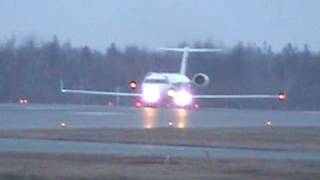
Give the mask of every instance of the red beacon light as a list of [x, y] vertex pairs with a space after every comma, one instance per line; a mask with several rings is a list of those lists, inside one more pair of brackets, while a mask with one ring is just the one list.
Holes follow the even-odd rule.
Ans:
[[138, 86], [136, 81], [131, 81], [129, 84], [130, 89], [135, 90], [137, 87]]
[[199, 109], [200, 108], [200, 104], [196, 103], [192, 106], [196, 109]]
[[136, 100], [135, 105], [137, 108], [141, 108], [142, 106], [142, 102], [138, 101], [137, 102]]
[[285, 101], [287, 99], [287, 95], [284, 93], [280, 93], [279, 92], [278, 97], [280, 101]]

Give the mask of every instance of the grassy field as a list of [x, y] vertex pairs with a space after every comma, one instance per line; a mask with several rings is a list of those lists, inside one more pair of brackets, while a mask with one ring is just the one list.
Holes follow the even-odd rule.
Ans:
[[0, 179], [20, 180], [21, 179], [44, 180], [42, 179], [50, 180], [57, 179], [62, 180], [66, 179], [77, 180], [92, 180], [115, 179], [119, 180], [128, 179], [182, 179], [186, 180], [190, 179], [245, 179], [266, 180], [269, 179], [278, 180], [315, 179], [320, 179], [320, 161], [300, 161], [278, 160], [264, 160], [242, 159], [233, 160], [215, 159], [172, 158], [168, 162], [162, 157], [128, 157], [106, 156], [82, 155], [64, 155], [19, 153], [0, 153]]
[[7, 130], [0, 131], [0, 137], [30, 138], [35, 139], [75, 140], [80, 141], [110, 142], [127, 143], [157, 144], [174, 145], [204, 146], [205, 147], [226, 147], [239, 148], [262, 149], [279, 150], [302, 151], [320, 151], [320, 128], [306, 127], [276, 127], [266, 128], [260, 127], [262, 128], [215, 128], [183, 129], [169, 128], [147, 129], [73, 129], [69, 128], [37, 130], [21, 130], [17, 131], [13, 130]]

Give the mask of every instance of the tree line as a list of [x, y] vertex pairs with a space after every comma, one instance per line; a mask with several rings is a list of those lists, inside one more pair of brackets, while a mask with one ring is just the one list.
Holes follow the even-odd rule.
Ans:
[[[31, 38], [19, 44], [12, 38], [0, 43], [0, 102], [17, 102], [21, 97], [26, 98], [33, 103], [71, 103], [94, 104], [104, 104], [109, 101], [115, 102], [126, 105], [132, 104], [133, 100], [129, 98], [122, 98], [88, 95], [67, 95], [60, 93], [59, 88], [60, 79], [64, 79], [64, 84], [68, 88], [100, 90], [105, 91], [130, 91], [127, 84], [132, 80], [141, 81], [146, 73], [150, 71], [161, 72], [167, 71], [172, 72], [178, 71], [181, 59], [181, 53], [163, 52], [142, 48], [133, 45], [120, 49], [113, 43], [109, 44], [104, 52], [98, 51], [87, 46], [75, 47], [69, 42], [61, 42], [56, 36], [42, 44]], [[311, 51], [306, 44], [301, 50], [289, 42], [280, 52], [274, 52], [271, 46], [266, 42], [261, 45], [240, 43], [230, 48], [223, 48], [223, 52], [213, 53], [190, 54], [187, 72], [189, 77], [198, 72], [207, 74], [210, 78], [209, 87], [193, 89], [198, 93], [207, 94], [237, 94], [260, 93], [277, 93], [284, 90], [288, 95], [288, 99], [285, 103], [274, 100], [203, 100], [199, 102], [205, 106], [218, 107], [245, 108], [290, 109], [297, 109], [320, 110], [320, 53]], [[182, 43], [178, 47], [188, 46], [203, 48], [216, 48], [214, 42], [207, 41], [190, 44]]]

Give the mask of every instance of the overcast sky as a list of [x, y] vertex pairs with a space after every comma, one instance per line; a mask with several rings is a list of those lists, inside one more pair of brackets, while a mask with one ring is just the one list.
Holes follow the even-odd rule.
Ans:
[[289, 42], [301, 46], [306, 43], [314, 50], [320, 50], [320, 0], [314, 0], [0, 0], [0, 42], [14, 35], [20, 40], [31, 35], [41, 41], [51, 39], [54, 34], [62, 41], [70, 40], [75, 46], [88, 45], [93, 48], [104, 50], [112, 41], [121, 47], [132, 44], [151, 49], [161, 46], [175, 46], [182, 41], [193, 42], [198, 40], [203, 41], [210, 39], [225, 46], [230, 46], [235, 44], [239, 41], [255, 43], [261, 45], [263, 41], [269, 42], [275, 50], [279, 49]]

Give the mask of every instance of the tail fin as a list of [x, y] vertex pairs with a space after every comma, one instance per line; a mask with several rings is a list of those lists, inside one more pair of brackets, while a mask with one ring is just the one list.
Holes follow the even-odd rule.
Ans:
[[190, 48], [186, 46], [183, 48], [159, 48], [159, 50], [168, 51], [179, 52], [183, 52], [183, 55], [180, 68], [180, 74], [186, 74], [187, 62], [188, 56], [190, 51], [191, 52], [219, 52], [223, 50], [221, 49], [215, 49], [199, 48]]

